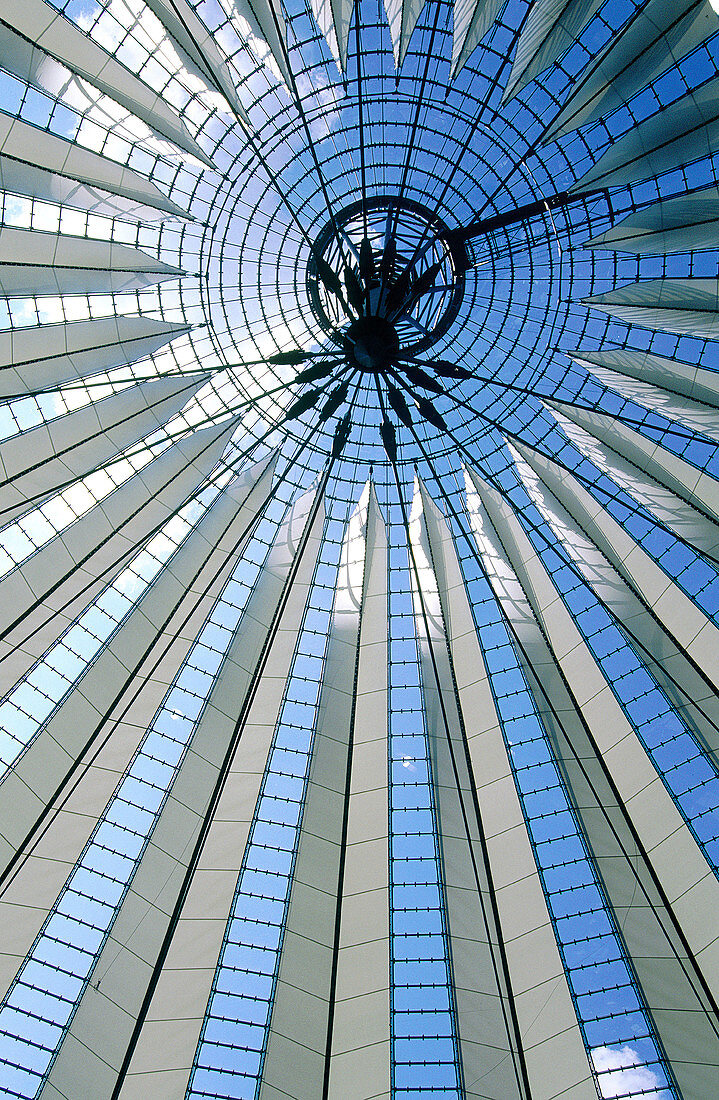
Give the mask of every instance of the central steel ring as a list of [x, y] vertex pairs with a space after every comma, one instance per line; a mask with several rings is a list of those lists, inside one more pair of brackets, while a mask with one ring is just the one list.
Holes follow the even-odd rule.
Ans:
[[[345, 207], [324, 225], [314, 242], [306, 272], [307, 293], [314, 314], [323, 330], [336, 344], [348, 348], [348, 333], [361, 326], [361, 340], [351, 340], [353, 364], [364, 370], [378, 369], [363, 362], [382, 361], [387, 350], [415, 353], [428, 348], [446, 332], [459, 311], [465, 288], [464, 253], [454, 242], [448, 226], [434, 213], [416, 201], [387, 195], [353, 203]], [[354, 319], [348, 315], [340, 300], [319, 276], [317, 256], [329, 266], [343, 286], [347, 265], [359, 276], [361, 244], [365, 237], [371, 244], [374, 274], [367, 287], [367, 309], [370, 317]], [[385, 317], [387, 293], [411, 263], [407, 309]], [[437, 271], [432, 283], [413, 301], [411, 289], [430, 267]], [[393, 329], [391, 336], [380, 320]], [[372, 325], [359, 325], [365, 321], [372, 321]]]

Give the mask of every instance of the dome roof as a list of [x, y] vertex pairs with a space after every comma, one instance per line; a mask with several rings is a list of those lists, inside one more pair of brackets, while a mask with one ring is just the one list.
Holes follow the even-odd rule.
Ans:
[[0, 1091], [23, 1098], [330, 1097], [645, 1098], [699, 1100], [719, 1091], [719, 970], [714, 929], [719, 902], [719, 422], [717, 234], [719, 199], [713, 156], [719, 133], [717, 15], [711, 2], [527, 0], [362, 0], [30, 0], [0, 6], [0, 609], [0, 918], [1, 922]]

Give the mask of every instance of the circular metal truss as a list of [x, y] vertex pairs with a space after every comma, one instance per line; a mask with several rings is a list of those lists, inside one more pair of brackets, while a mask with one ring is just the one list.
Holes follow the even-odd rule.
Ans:
[[[375, 196], [365, 201], [361, 200], [340, 211], [327, 223], [314, 243], [307, 270], [307, 289], [312, 308], [323, 329], [333, 342], [343, 346], [343, 334], [357, 315], [392, 318], [401, 349], [406, 353], [424, 351], [448, 332], [459, 311], [464, 290], [464, 273], [468, 266], [465, 247], [452, 241], [448, 227], [417, 202], [406, 200], [399, 206], [391, 196]], [[318, 266], [318, 259], [331, 267], [341, 291], [344, 278], [345, 286], [341, 298], [325, 285]], [[347, 277], [357, 305], [347, 301]], [[394, 290], [407, 269], [410, 276]], [[362, 243], [366, 240], [369, 246], [362, 256]]]

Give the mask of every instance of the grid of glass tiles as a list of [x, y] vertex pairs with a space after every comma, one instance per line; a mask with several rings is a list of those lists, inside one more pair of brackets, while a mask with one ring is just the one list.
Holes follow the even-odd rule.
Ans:
[[450, 981], [451, 968], [428, 743], [425, 724], [415, 618], [410, 579], [411, 564], [406, 550], [395, 549], [390, 556], [390, 659], [391, 871], [393, 1096], [404, 1097], [423, 1095], [459, 1100], [462, 1086], [458, 1060], [455, 1010]]

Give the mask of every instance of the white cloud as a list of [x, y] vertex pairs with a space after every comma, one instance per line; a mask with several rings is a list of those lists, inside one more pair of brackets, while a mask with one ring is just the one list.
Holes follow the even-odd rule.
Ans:
[[636, 1095], [648, 1100], [669, 1100], [667, 1090], [659, 1089], [660, 1081], [659, 1077], [643, 1063], [639, 1054], [629, 1046], [616, 1049], [604, 1046], [594, 1049], [591, 1053], [592, 1061], [597, 1072], [600, 1092], [603, 1098], [612, 1098]]
[[333, 131], [339, 127], [341, 120], [341, 104], [344, 94], [339, 83], [331, 83], [323, 81], [317, 75], [301, 74], [296, 79], [298, 93], [303, 101], [314, 99], [319, 106], [323, 108], [323, 112], [313, 119], [310, 125], [310, 130], [314, 141], [319, 142], [330, 136]]

